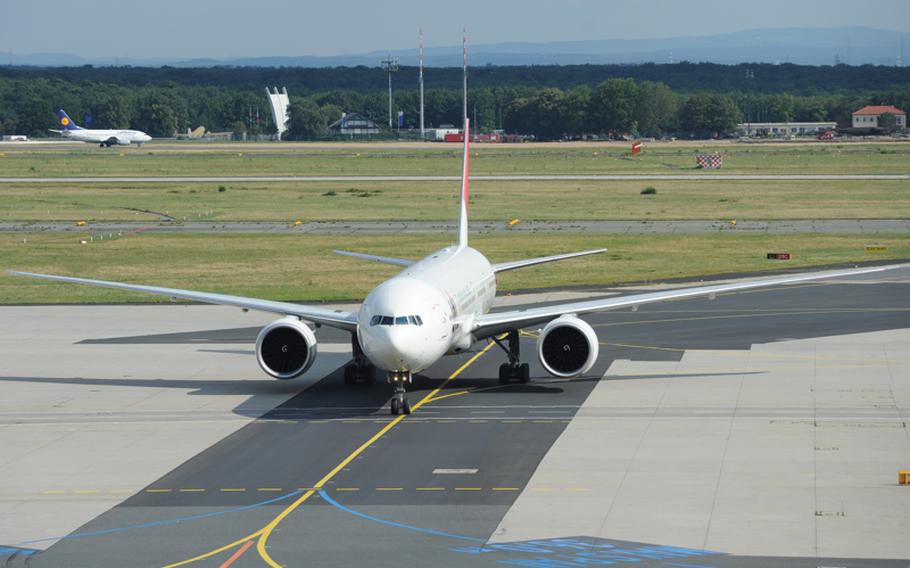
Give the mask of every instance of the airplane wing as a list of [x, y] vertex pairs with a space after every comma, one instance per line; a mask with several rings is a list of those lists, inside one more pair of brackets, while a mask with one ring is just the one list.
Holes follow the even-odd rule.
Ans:
[[604, 248], [585, 251], [555, 255], [495, 264], [492, 265], [493, 272], [499, 272], [511, 270], [539, 264], [557, 261], [605, 252], [609, 249]]
[[9, 274], [47, 280], [96, 286], [128, 291], [139, 292], [189, 300], [212, 304], [225, 305], [298, 317], [312, 322], [353, 332], [357, 325], [357, 313], [340, 310], [334, 310], [286, 302], [265, 300], [229, 295], [152, 286], [138, 285], [90, 279], [12, 271], [8, 271]]
[[332, 251], [337, 254], [370, 261], [401, 266], [406, 267], [415, 264], [415, 261], [392, 257], [388, 257], [355, 252], [339, 250]]
[[719, 293], [747, 290], [755, 288], [865, 274], [910, 267], [910, 264], [902, 264], [836, 271], [828, 271], [759, 279], [733, 283], [670, 290], [554, 305], [550, 306], [484, 314], [477, 317], [474, 322], [473, 334], [476, 339], [486, 338], [503, 332], [546, 322], [565, 314], [582, 314], [636, 306], [658, 302], [704, 296], [712, 296]]

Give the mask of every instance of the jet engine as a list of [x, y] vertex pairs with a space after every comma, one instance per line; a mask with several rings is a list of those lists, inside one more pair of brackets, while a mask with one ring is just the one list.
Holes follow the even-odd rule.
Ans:
[[589, 371], [596, 361], [599, 353], [599, 342], [596, 334], [591, 326], [586, 322], [573, 315], [563, 315], [547, 324], [540, 333], [538, 341], [538, 353], [539, 359], [544, 368], [552, 375], [560, 377], [574, 377]]
[[269, 324], [261, 330], [257, 338], [255, 348], [257, 360], [261, 368], [272, 377], [283, 380], [296, 378], [305, 372], [313, 363], [317, 354], [317, 342], [314, 332], [305, 324], [295, 317], [288, 316], [275, 321]]

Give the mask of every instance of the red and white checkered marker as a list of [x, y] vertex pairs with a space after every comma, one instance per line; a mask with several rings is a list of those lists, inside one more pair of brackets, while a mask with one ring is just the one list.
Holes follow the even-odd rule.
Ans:
[[696, 154], [696, 161], [699, 168], [706, 169], [721, 169], [723, 166], [723, 154]]

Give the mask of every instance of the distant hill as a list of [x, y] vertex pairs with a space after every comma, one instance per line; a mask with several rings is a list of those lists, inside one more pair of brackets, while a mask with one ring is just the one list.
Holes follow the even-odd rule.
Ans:
[[[760, 29], [708, 36], [645, 39], [572, 41], [539, 43], [515, 42], [471, 45], [469, 59], [472, 66], [497, 65], [552, 65], [668, 63], [684, 61], [726, 64], [753, 63], [791, 63], [803, 65], [872, 65], [895, 66], [901, 56], [902, 45], [910, 51], [910, 34], [889, 30], [860, 27], [835, 28], [792, 28]], [[70, 54], [0, 54], [0, 64], [38, 66], [126, 65], [137, 66], [207, 67], [218, 66], [297, 67], [377, 66], [387, 54], [399, 57], [403, 65], [417, 65], [417, 45], [413, 49], [378, 51], [352, 55], [319, 57], [309, 56], [278, 56], [220, 59], [163, 59], [85, 58]], [[425, 63], [430, 67], [453, 67], [461, 65], [461, 45], [426, 48]]]

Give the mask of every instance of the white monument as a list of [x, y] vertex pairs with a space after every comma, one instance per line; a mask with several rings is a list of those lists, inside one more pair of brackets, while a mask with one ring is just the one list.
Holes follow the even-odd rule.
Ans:
[[269, 87], [266, 87], [267, 97], [268, 95], [272, 115], [277, 128], [277, 136], [279, 140], [287, 129], [288, 113], [289, 100], [287, 90], [284, 86], [280, 93], [276, 86], [273, 93]]

